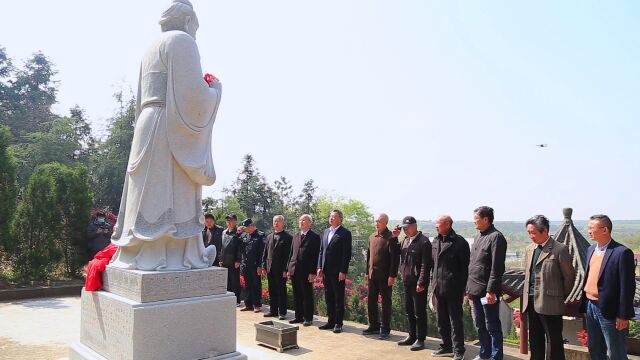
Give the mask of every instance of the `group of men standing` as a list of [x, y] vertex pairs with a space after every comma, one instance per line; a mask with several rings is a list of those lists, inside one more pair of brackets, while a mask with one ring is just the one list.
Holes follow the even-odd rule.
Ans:
[[341, 210], [332, 210], [329, 219], [330, 227], [324, 231], [322, 237], [311, 229], [313, 222], [311, 215], [304, 214], [298, 219], [299, 230], [293, 236], [285, 230], [285, 218], [280, 214], [273, 218], [273, 232], [267, 235], [256, 229], [252, 219], [246, 219], [237, 227], [237, 217], [234, 213], [226, 216], [226, 230], [215, 224], [215, 217], [210, 214], [205, 215], [205, 227], [202, 234], [205, 246], [216, 245], [217, 253], [214, 264], [228, 269], [227, 290], [235, 293], [238, 306], [240, 306], [240, 273], [244, 279], [245, 293], [244, 306], [241, 311], [261, 312], [262, 302], [262, 288], [261, 277], [266, 276], [268, 280], [269, 300], [269, 311], [264, 317], [278, 317], [281, 321], [286, 318], [288, 306], [286, 282], [290, 280], [293, 288], [295, 316], [289, 323], [301, 323], [305, 326], [312, 325], [314, 309], [313, 285], [317, 277], [323, 281], [325, 288], [325, 299], [327, 304], [328, 322], [319, 328], [332, 330], [337, 333], [342, 331], [344, 314], [345, 282], [351, 258], [351, 232], [342, 226], [343, 216]]
[[[366, 255], [366, 280], [368, 284], [368, 308], [369, 326], [362, 333], [385, 339], [390, 337], [392, 291], [397, 275], [401, 275], [409, 334], [398, 345], [409, 346], [412, 351], [423, 350], [427, 327], [426, 305], [431, 300], [436, 311], [438, 331], [443, 342], [431, 356], [451, 356], [457, 360], [462, 360], [465, 352], [463, 318], [463, 304], [465, 296], [469, 299], [480, 345], [480, 352], [474, 360], [488, 359], [503, 360], [503, 336], [499, 314], [507, 245], [504, 235], [493, 226], [494, 212], [491, 207], [482, 206], [474, 210], [474, 223], [478, 231], [471, 250], [467, 240], [453, 231], [453, 219], [447, 215], [438, 216], [435, 223], [437, 235], [432, 241], [418, 229], [416, 218], [407, 215], [392, 231], [388, 228], [389, 218], [385, 213], [375, 218], [376, 231], [369, 237]], [[319, 328], [342, 333], [345, 297], [345, 284], [352, 252], [352, 233], [342, 225], [343, 213], [334, 209], [329, 216], [329, 226], [320, 236], [310, 229], [314, 219], [305, 214], [299, 218], [299, 231], [292, 236], [284, 230], [284, 219], [280, 214], [273, 219], [273, 232], [267, 236], [257, 230], [249, 218], [236, 228], [237, 217], [232, 214], [226, 217], [227, 230], [216, 226], [212, 215], [208, 215], [203, 237], [206, 245], [215, 244], [218, 251], [216, 263], [228, 269], [228, 290], [234, 292], [240, 305], [239, 272], [245, 276], [245, 310], [261, 311], [261, 276], [268, 276], [271, 309], [264, 316], [277, 316], [284, 320], [287, 312], [286, 281], [292, 281], [295, 304], [295, 318], [289, 322], [312, 325], [314, 308], [312, 283], [318, 279], [324, 283], [328, 322]], [[589, 352], [592, 359], [626, 359], [626, 335], [628, 331], [628, 320], [634, 317], [633, 302], [635, 291], [635, 266], [632, 251], [611, 239], [612, 222], [606, 215], [593, 215], [589, 222], [589, 237], [597, 242], [587, 250], [586, 279], [582, 294], [581, 311], [586, 314]], [[549, 220], [540, 214], [527, 220], [526, 229], [533, 243], [526, 250], [524, 260], [523, 313], [528, 319], [531, 359], [564, 360], [564, 340], [562, 334], [562, 316], [565, 311], [565, 302], [574, 286], [576, 273], [568, 247], [549, 236]], [[383, 309], [380, 317], [378, 301]], [[401, 230], [405, 236], [398, 240]]]

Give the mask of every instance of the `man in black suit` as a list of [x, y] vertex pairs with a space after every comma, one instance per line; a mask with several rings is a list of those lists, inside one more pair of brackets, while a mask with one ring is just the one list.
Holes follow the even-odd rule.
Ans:
[[313, 289], [313, 283], [315, 279], [320, 246], [320, 239], [319, 235], [310, 229], [313, 222], [312, 216], [304, 213], [299, 219], [299, 223], [300, 231], [294, 235], [290, 259], [288, 266], [288, 275], [292, 282], [295, 305], [295, 318], [288, 323], [303, 323], [303, 326], [311, 326], [313, 319], [314, 308]]
[[464, 295], [468, 278], [468, 269], [470, 258], [470, 248], [465, 238], [457, 234], [452, 228], [453, 220], [449, 215], [442, 215], [436, 219], [435, 225], [438, 234], [434, 239], [432, 245], [432, 256], [434, 261], [433, 274], [433, 294], [435, 298], [438, 329], [442, 342], [439, 349], [432, 353], [432, 357], [453, 356], [453, 360], [463, 360], [465, 351], [463, 317], [463, 305]]
[[592, 215], [588, 225], [588, 232], [591, 240], [597, 241], [587, 250], [586, 269], [587, 278], [584, 285], [581, 312], [586, 312], [586, 322], [588, 337], [588, 348], [592, 359], [606, 359], [608, 354], [611, 360], [627, 359], [626, 338], [628, 334], [629, 320], [635, 317], [633, 303], [636, 287], [634, 270], [635, 266], [633, 252], [628, 248], [612, 239], [612, 222], [607, 215]]
[[212, 245], [215, 246], [216, 252], [216, 259], [212, 262], [215, 266], [219, 265], [221, 257], [220, 258], [222, 243], [222, 235], [224, 228], [216, 224], [216, 220], [214, 214], [207, 213], [205, 216], [205, 226], [202, 232], [203, 241], [205, 248]]
[[240, 306], [240, 297], [241, 291], [239, 270], [241, 262], [240, 242], [238, 230], [236, 226], [237, 222], [237, 215], [233, 214], [226, 215], [226, 221], [227, 229], [222, 234], [221, 249], [219, 257], [220, 266], [227, 268], [227, 291], [233, 292], [236, 297], [237, 306]]
[[[426, 337], [427, 323], [426, 307], [427, 303], [427, 292], [430, 272], [433, 265], [432, 248], [429, 238], [417, 230], [417, 220], [411, 216], [406, 216], [403, 220], [401, 225], [406, 235], [401, 244], [400, 270], [405, 290], [405, 307], [409, 325], [409, 335], [397, 344], [401, 346], [411, 345], [410, 351], [424, 350], [424, 342]], [[398, 237], [401, 228], [395, 227], [392, 233], [393, 237]]]
[[287, 290], [286, 286], [287, 276], [287, 268], [291, 251], [292, 237], [289, 233], [284, 230], [285, 224], [285, 218], [281, 215], [276, 215], [273, 219], [273, 226], [274, 232], [268, 235], [267, 237], [262, 259], [262, 266], [259, 270], [263, 276], [267, 275], [270, 301], [270, 308], [269, 312], [263, 316], [268, 317], [273, 317], [278, 316], [280, 320], [285, 320], [287, 312]]
[[317, 274], [319, 278], [323, 280], [325, 291], [325, 299], [327, 307], [328, 319], [328, 323], [318, 328], [325, 330], [333, 329], [333, 333], [342, 333], [345, 298], [345, 283], [351, 258], [352, 246], [352, 237], [351, 232], [342, 225], [343, 217], [343, 213], [339, 210], [334, 210], [330, 213], [329, 222], [331, 226], [323, 232], [317, 268]]

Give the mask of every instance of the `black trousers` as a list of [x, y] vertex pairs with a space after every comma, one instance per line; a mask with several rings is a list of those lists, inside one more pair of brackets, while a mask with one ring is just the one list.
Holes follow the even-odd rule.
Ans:
[[313, 286], [308, 280], [308, 274], [303, 271], [296, 271], [292, 277], [292, 283], [295, 306], [295, 319], [309, 321], [313, 320], [314, 307], [313, 290]]
[[227, 291], [235, 293], [237, 304], [240, 304], [241, 287], [240, 282], [240, 273], [239, 269], [238, 269], [233, 266], [227, 268], [228, 272], [227, 277]]
[[442, 341], [441, 347], [446, 350], [452, 350], [457, 354], [463, 355], [465, 351], [464, 336], [463, 313], [463, 301], [464, 295], [460, 293], [460, 296], [451, 298], [436, 296], [436, 307], [438, 331]]
[[325, 299], [327, 307], [328, 319], [328, 324], [343, 326], [345, 298], [345, 281], [339, 281], [339, 274], [325, 274], [324, 279], [325, 295]]
[[282, 272], [271, 271], [273, 272], [268, 273], [268, 283], [270, 302], [270, 313], [279, 315], [284, 316], [287, 314], [287, 296], [286, 279], [282, 277]]
[[[382, 280], [370, 280], [368, 282], [368, 312], [369, 326], [372, 328], [380, 328], [386, 331], [390, 330], [391, 313], [392, 303], [392, 287], [388, 286], [388, 279]], [[380, 322], [378, 304], [379, 295], [382, 299], [382, 322]]]
[[426, 337], [427, 323], [426, 306], [427, 308], [427, 290], [420, 292], [416, 291], [417, 282], [404, 282], [405, 292], [405, 303], [406, 313], [409, 324], [409, 335], [414, 338], [424, 341]]
[[261, 277], [257, 273], [257, 268], [245, 268], [242, 272], [245, 279], [245, 306], [262, 307], [262, 288]]
[[563, 326], [562, 315], [545, 315], [537, 313], [534, 308], [534, 301], [531, 297], [527, 311], [529, 328], [529, 342], [532, 360], [565, 360], [562, 334]]

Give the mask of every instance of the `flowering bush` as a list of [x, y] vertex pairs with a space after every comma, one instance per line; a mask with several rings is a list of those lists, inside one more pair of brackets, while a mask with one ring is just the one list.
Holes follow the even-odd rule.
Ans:
[[520, 328], [521, 322], [521, 315], [520, 310], [517, 310], [517, 309], [513, 311], [513, 326], [517, 327], [515, 328]]
[[580, 342], [583, 347], [586, 347], [588, 343], [588, 335], [587, 331], [583, 329], [583, 330], [576, 333], [578, 342]]

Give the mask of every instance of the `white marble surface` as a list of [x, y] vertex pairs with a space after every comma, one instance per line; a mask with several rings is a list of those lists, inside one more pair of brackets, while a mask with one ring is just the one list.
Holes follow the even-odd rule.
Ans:
[[214, 267], [181, 271], [154, 271], [128, 270], [108, 266], [102, 274], [103, 284], [103, 290], [110, 292], [141, 303], [210, 295], [226, 294], [227, 268]]
[[222, 331], [236, 328], [236, 316], [235, 297], [231, 293], [182, 299], [143, 303], [136, 302], [104, 291], [82, 293], [82, 310], [80, 340], [82, 346], [74, 345], [71, 349], [71, 358], [82, 358], [78, 350], [87, 347], [106, 359], [137, 360], [148, 360], [205, 359], [236, 352], [236, 338], [235, 331]]
[[183, 270], [209, 267], [215, 255], [205, 250], [201, 234], [204, 224], [202, 209], [202, 186], [214, 184], [216, 176], [211, 152], [212, 140], [212, 129], [221, 97], [221, 84], [215, 80], [210, 87], [204, 80], [199, 51], [195, 39], [199, 21], [188, 0], [174, 0], [162, 15], [163, 33], [147, 48], [141, 63], [137, 98], [135, 127], [127, 169], [119, 213], [112, 240], [119, 248], [112, 261], [113, 266], [129, 269], [152, 270]]

